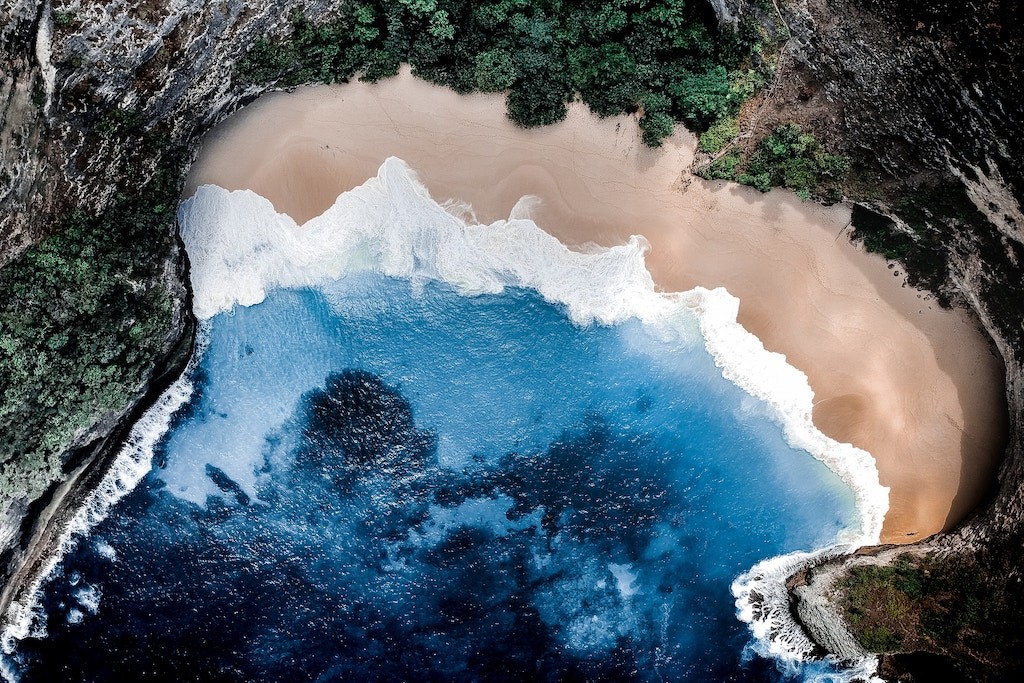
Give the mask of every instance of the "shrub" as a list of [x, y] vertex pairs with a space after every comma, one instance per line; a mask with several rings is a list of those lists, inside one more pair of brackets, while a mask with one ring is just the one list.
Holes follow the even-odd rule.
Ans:
[[654, 111], [646, 114], [640, 121], [643, 142], [650, 147], [657, 147], [661, 145], [662, 140], [672, 134], [674, 125], [674, 121], [671, 116], [663, 112]]
[[741, 152], [738, 148], [729, 151], [705, 168], [698, 170], [698, 175], [709, 180], [737, 180], [736, 173], [742, 158]]
[[702, 73], [682, 72], [677, 80], [669, 86], [669, 90], [676, 104], [676, 111], [680, 119], [699, 130], [704, 130], [714, 122], [730, 113], [729, 84], [726, 69], [719, 64]]
[[475, 76], [474, 80], [477, 90], [484, 92], [496, 92], [506, 90], [512, 86], [516, 79], [517, 73], [512, 59], [506, 50], [494, 49], [479, 53], [475, 58]]
[[806, 133], [796, 124], [784, 124], [762, 140], [737, 177], [738, 182], [754, 187], [764, 193], [773, 187], [784, 187], [792, 190], [804, 200], [815, 196], [830, 201], [837, 201], [841, 196], [839, 184], [849, 170], [850, 164], [848, 157], [828, 153], [813, 135]]
[[733, 140], [739, 135], [739, 123], [737, 117], [725, 117], [717, 121], [708, 128], [705, 132], [700, 135], [698, 145], [700, 150], [709, 153], [717, 153]]
[[[670, 122], [681, 121], [699, 131], [736, 113], [743, 101], [764, 84], [761, 74], [746, 67], [758, 45], [750, 28], [722, 33], [699, 6], [674, 0], [627, 3], [617, 0], [585, 0], [579, 3], [496, 0], [471, 3], [460, 0], [365, 0], [341, 6], [331, 20], [317, 25], [293, 14], [291, 34], [283, 41], [257, 40], [237, 65], [236, 76], [251, 83], [279, 82], [285, 84], [344, 81], [357, 74], [370, 81], [394, 75], [402, 62], [409, 62], [417, 76], [462, 91], [507, 92], [508, 116], [520, 126], [545, 125], [565, 118], [565, 104], [577, 95], [601, 116], [635, 112], [642, 106], [646, 114], [641, 124], [646, 143], [657, 146], [671, 130]], [[664, 108], [648, 106], [650, 98], [667, 98]]]

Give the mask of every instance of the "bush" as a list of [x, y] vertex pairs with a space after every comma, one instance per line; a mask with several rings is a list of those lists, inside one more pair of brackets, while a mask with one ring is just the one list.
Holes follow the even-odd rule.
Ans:
[[840, 183], [851, 167], [848, 157], [828, 153], [812, 134], [805, 133], [797, 124], [785, 124], [763, 139], [737, 176], [737, 181], [765, 192], [774, 187], [784, 187], [792, 190], [800, 197], [805, 200], [815, 196], [830, 201], [837, 201], [841, 196]]
[[739, 122], [737, 117], [725, 117], [712, 124], [705, 132], [700, 135], [698, 146], [700, 150], [711, 154], [719, 152], [722, 149], [739, 135]]
[[[104, 415], [122, 410], [150, 372], [171, 329], [172, 301], [163, 278], [163, 268], [176, 246], [173, 232], [175, 207], [180, 191], [180, 163], [169, 152], [162, 170], [141, 186], [121, 186], [105, 211], [97, 217], [73, 212], [59, 231], [33, 246], [0, 270], [0, 359], [0, 433], [0, 498], [38, 497], [60, 475], [65, 464], [61, 458], [76, 434], [94, 424]], [[150, 150], [139, 158], [152, 158], [164, 153], [161, 141], [141, 129], [138, 116], [120, 109], [113, 110], [98, 123], [104, 136], [130, 137], [139, 147]], [[122, 174], [133, 183], [147, 172], [131, 167]]]
[[480, 52], [475, 58], [475, 74], [474, 82], [477, 90], [484, 92], [495, 92], [507, 90], [512, 86], [516, 79], [517, 73], [512, 59], [506, 51], [499, 49]]
[[640, 121], [643, 142], [650, 147], [657, 147], [661, 145], [662, 140], [672, 134], [674, 126], [674, 121], [671, 116], [662, 112], [654, 111], [646, 114]]
[[698, 175], [708, 180], [737, 180], [736, 173], [742, 158], [741, 152], [738, 148], [729, 151], [708, 166], [697, 171]]
[[676, 111], [679, 118], [699, 130], [704, 130], [714, 122], [730, 113], [729, 82], [725, 68], [719, 64], [702, 73], [683, 72], [676, 81], [669, 86], [669, 91], [676, 103]]
[[[641, 122], [645, 143], [657, 146], [671, 130], [670, 122], [681, 121], [698, 131], [735, 114], [744, 100], [764, 84], [759, 73], [745, 67], [758, 46], [749, 27], [723, 34], [698, 5], [674, 0], [627, 2], [620, 0], [585, 0], [573, 3], [538, 0], [492, 0], [472, 3], [465, 0], [368, 0], [343, 5], [329, 22], [314, 25], [299, 14], [293, 16], [291, 33], [284, 41], [257, 40], [236, 67], [236, 76], [251, 83], [279, 82], [285, 84], [344, 81], [359, 73], [366, 80], [377, 80], [396, 73], [401, 62], [411, 63], [415, 75], [459, 91], [507, 92], [508, 116], [520, 126], [539, 126], [563, 119], [566, 103], [578, 95], [596, 113], [603, 116], [634, 112], [643, 107], [646, 114]], [[664, 106], [649, 107], [651, 98], [664, 98]]]

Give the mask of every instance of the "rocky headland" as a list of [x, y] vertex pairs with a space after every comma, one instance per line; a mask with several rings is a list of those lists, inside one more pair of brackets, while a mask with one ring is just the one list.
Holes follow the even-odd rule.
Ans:
[[793, 607], [817, 642], [843, 656], [855, 657], [867, 649], [883, 653], [881, 672], [888, 680], [1013, 680], [1024, 672], [1019, 614], [1024, 605], [1021, 563], [1024, 558], [1024, 449], [1021, 356], [1024, 339], [1024, 219], [1020, 206], [1024, 180], [1019, 163], [1024, 106], [1020, 66], [1024, 63], [1023, 9], [1011, 1], [952, 3], [941, 0], [910, 4], [883, 0], [814, 0], [776, 4], [726, 0], [722, 20], [752, 17], [786, 37], [784, 76], [766, 96], [756, 125], [769, 130], [775, 121], [796, 120], [828, 140], [839, 140], [854, 162], [843, 191], [854, 204], [855, 233], [868, 247], [902, 264], [915, 282], [950, 303], [974, 310], [1005, 364], [1009, 430], [1005, 457], [991, 499], [954, 529], [912, 546], [871, 548], [812, 569], [790, 580]]

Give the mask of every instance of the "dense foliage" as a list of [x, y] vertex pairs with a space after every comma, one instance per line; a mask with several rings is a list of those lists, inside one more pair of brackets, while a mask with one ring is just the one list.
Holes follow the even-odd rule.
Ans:
[[656, 147], [678, 120], [699, 131], [737, 114], [739, 107], [764, 81], [751, 66], [751, 57], [759, 48], [760, 35], [752, 27], [719, 32], [713, 16], [704, 4], [682, 0], [490, 0], [366, 0], [345, 5], [331, 22], [315, 25], [300, 16], [294, 17], [291, 35], [282, 44], [260, 39], [237, 68], [240, 77], [255, 84], [277, 79], [282, 84], [345, 81], [358, 74], [371, 81], [395, 74], [403, 61], [411, 64], [415, 75], [461, 92], [507, 92], [508, 116], [520, 126], [537, 126], [556, 122], [566, 116], [566, 103], [578, 95], [599, 116], [640, 111], [644, 142]]
[[[803, 199], [814, 197], [833, 202], [842, 199], [840, 183], [851, 167], [848, 157], [829, 153], [812, 134], [806, 133], [797, 124], [784, 124], [763, 139], [746, 159], [739, 148], [732, 148], [700, 172], [705, 178], [733, 180], [765, 192], [774, 187], [784, 187], [792, 190]], [[708, 140], [707, 151], [713, 151], [716, 144], [720, 149], [719, 139]], [[702, 147], [707, 137], [716, 131], [713, 127], [701, 139]], [[727, 125], [728, 121], [723, 121], [720, 125]]]
[[924, 650], [941, 652], [965, 647], [986, 650], [990, 644], [984, 642], [986, 630], [1006, 626], [1005, 603], [997, 599], [976, 565], [968, 561], [933, 554], [922, 557], [904, 553], [888, 565], [854, 567], [840, 583], [845, 599], [845, 613], [854, 635], [867, 650], [875, 652], [913, 651]]
[[[170, 229], [179, 192], [177, 166], [172, 169], [160, 172], [143, 187], [120, 188], [107, 210], [97, 217], [74, 212], [62, 230], [32, 247], [0, 271], [0, 391], [0, 500], [21, 496], [36, 497], [61, 474], [62, 454], [80, 430], [88, 429], [110, 411], [121, 411], [152, 369], [171, 326], [171, 303], [163, 269], [174, 243]], [[117, 114], [109, 123], [111, 133], [124, 134], [130, 118]]]

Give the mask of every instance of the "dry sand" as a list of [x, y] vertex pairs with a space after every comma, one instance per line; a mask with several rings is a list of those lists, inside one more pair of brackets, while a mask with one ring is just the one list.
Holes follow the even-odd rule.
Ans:
[[694, 154], [695, 138], [682, 130], [657, 151], [642, 146], [634, 117], [594, 118], [581, 106], [571, 106], [567, 121], [540, 130], [520, 130], [505, 118], [502, 96], [461, 96], [412, 78], [406, 70], [398, 77], [376, 85], [357, 83], [267, 95], [235, 116], [209, 136], [185, 194], [206, 183], [255, 191], [301, 223], [331, 206], [338, 194], [366, 181], [389, 155], [399, 156], [415, 168], [437, 201], [453, 198], [471, 203], [481, 223], [505, 217], [522, 194], [542, 198], [534, 220], [569, 245], [622, 243], [632, 234], [643, 234], [653, 245], [647, 261], [658, 286], [667, 291], [723, 286], [741, 300], [740, 323], [808, 375], [816, 397], [814, 421], [825, 434], [869, 451], [876, 458], [882, 484], [891, 487], [891, 504], [882, 539], [888, 542], [914, 541], [955, 524], [986, 495], [994, 481], [1005, 432], [1002, 368], [968, 313], [943, 310], [925, 295], [905, 285], [884, 260], [848, 243], [849, 208], [803, 203], [787, 192], [760, 193], [734, 184], [704, 182], [685, 172]]

